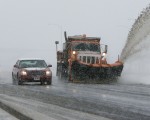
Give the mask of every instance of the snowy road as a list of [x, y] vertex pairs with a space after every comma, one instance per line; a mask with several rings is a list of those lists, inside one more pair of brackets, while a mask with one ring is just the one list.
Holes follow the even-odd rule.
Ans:
[[[12, 95], [15, 97], [24, 98], [41, 102], [44, 104], [52, 105], [51, 104], [59, 106], [66, 109], [72, 110], [81, 111], [85, 113], [90, 113], [90, 115], [102, 116], [103, 117], [117, 120], [138, 119], [150, 119], [150, 114], [149, 116], [150, 110], [150, 86], [148, 85], [136, 84], [124, 84], [120, 83], [112, 84], [78, 84], [68, 83], [67, 81], [63, 80], [63, 81], [58, 79], [57, 77], [53, 77], [53, 84], [50, 86], [44, 85], [46, 86], [42, 86], [38, 84], [26, 84], [22, 86], [16, 86], [11, 84], [11, 78], [7, 79], [7, 82], [4, 83], [0, 85], [0, 92], [1, 94]], [[50, 113], [44, 112], [45, 115], [49, 114]], [[67, 117], [67, 114], [64, 115]]]
[[[30, 118], [34, 119], [35, 120], [111, 120], [109, 119], [95, 115], [83, 112], [76, 111], [74, 110], [68, 109], [54, 105], [41, 102], [34, 100], [28, 99], [17, 97], [12, 97], [5, 95], [0, 95], [0, 101], [9, 106], [15, 110], [20, 112], [26, 116], [28, 117], [24, 120], [30, 120]], [[17, 117], [19, 117], [19, 115], [17, 114], [13, 114]], [[23, 116], [22, 118], [18, 118], [20, 119], [24, 119], [25, 118]], [[2, 119], [5, 120], [7, 119]]]
[[16, 118], [8, 113], [2, 109], [0, 109], [0, 120], [20, 120]]

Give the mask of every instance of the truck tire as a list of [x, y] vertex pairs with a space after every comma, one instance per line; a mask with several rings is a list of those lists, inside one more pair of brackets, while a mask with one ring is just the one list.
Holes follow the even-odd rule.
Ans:
[[62, 79], [62, 71], [60, 71], [59, 74], [59, 78]]
[[73, 82], [74, 78], [73, 74], [71, 70], [68, 70], [68, 80], [69, 82]]
[[60, 66], [58, 74], [60, 75], [58, 75], [61, 80], [64, 76], [64, 70], [63, 66]]

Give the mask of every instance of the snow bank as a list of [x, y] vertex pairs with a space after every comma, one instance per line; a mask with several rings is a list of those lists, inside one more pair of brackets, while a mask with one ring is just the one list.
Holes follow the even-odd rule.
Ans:
[[133, 25], [131, 30], [129, 33], [127, 41], [125, 46], [123, 50], [122, 51], [121, 58], [123, 62], [124, 60], [124, 68], [121, 79], [121, 82], [132, 83], [150, 84], [150, 66], [149, 62], [150, 56], [150, 6], [146, 8], [137, 19]]

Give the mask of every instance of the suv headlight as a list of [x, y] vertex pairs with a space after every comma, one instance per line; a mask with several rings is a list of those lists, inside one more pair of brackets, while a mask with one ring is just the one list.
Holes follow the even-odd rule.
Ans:
[[23, 70], [22, 72], [21, 70], [21, 75], [26, 76], [27, 74], [27, 72]]
[[51, 71], [49, 70], [47, 70], [46, 73], [47, 76], [51, 76]]

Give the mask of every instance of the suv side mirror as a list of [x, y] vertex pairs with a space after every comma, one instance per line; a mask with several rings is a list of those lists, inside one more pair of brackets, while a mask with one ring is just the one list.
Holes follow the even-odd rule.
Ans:
[[48, 65], [48, 67], [52, 67], [52, 65]]
[[19, 68], [19, 66], [18, 65], [14, 65], [15, 68]]

